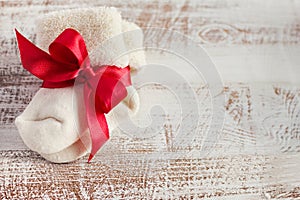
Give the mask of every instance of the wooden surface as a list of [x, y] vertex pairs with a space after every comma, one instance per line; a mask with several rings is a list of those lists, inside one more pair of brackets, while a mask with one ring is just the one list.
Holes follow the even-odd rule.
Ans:
[[[90, 197], [97, 199], [192, 199], [204, 198], [213, 199], [300, 199], [300, 176], [298, 172], [300, 167], [299, 97], [300, 93], [298, 74], [300, 70], [300, 3], [296, 1], [259, 1], [243, 2], [234, 0], [228, 1], [179, 1], [169, 2], [159, 1], [145, 2], [140, 0], [131, 2], [119, 1], [1, 1], [0, 26], [1, 47], [0, 52], [1, 99], [0, 132], [0, 199], [26, 199], [41, 198], [48, 199], [63, 198], [86, 199]], [[170, 115], [155, 140], [139, 140], [115, 131], [112, 135], [111, 142], [104, 147], [91, 164], [87, 164], [85, 158], [73, 163], [61, 165], [49, 163], [23, 145], [13, 124], [15, 117], [22, 112], [37, 90], [41, 82], [21, 68], [13, 30], [16, 27], [26, 34], [31, 40], [35, 41], [34, 21], [38, 16], [56, 10], [103, 5], [119, 7], [124, 17], [142, 26], [150, 26], [171, 29], [187, 35], [203, 46], [214, 62], [225, 83], [222, 92], [226, 96], [223, 108], [225, 115], [224, 125], [212, 152], [208, 157], [197, 154], [200, 148], [197, 142], [184, 149], [174, 148], [172, 141], [176, 128], [176, 115]], [[209, 104], [210, 100], [206, 90], [198, 84], [194, 88], [203, 106], [200, 116], [202, 124], [200, 132], [205, 130], [209, 122], [206, 108]], [[163, 153], [197, 152], [191, 155], [180, 154], [177, 158], [169, 159], [158, 158], [150, 159], [148, 155], [159, 151], [159, 146], [164, 146]], [[164, 93], [164, 88], [151, 87], [146, 91], [154, 94], [158, 91]]]

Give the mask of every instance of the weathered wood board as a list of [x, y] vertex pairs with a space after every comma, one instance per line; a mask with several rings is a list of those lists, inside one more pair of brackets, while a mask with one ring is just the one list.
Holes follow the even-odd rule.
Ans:
[[[235, 0], [227, 1], [135, 1], [34, 1], [30, 0], [1, 1], [0, 24], [0, 91], [1, 95], [0, 104], [1, 111], [0, 120], [0, 199], [31, 199], [35, 198], [54, 199], [58, 198], [85, 199], [91, 198], [100, 199], [196, 199], [200, 198], [217, 199], [300, 199], [300, 160], [299, 101], [300, 89], [298, 76], [300, 69], [300, 2], [290, 0], [284, 1], [257, 1], [243, 2]], [[224, 82], [221, 93], [225, 99], [222, 109], [225, 114], [224, 126], [220, 132], [212, 150], [208, 156], [200, 155], [202, 136], [209, 126], [209, 105], [211, 98], [204, 86], [197, 83], [193, 86], [201, 105], [199, 137], [187, 147], [181, 148], [174, 147], [174, 136], [178, 127], [178, 118], [175, 103], [172, 99], [161, 99], [163, 105], [169, 104], [173, 115], [155, 117], [166, 119], [161, 131], [153, 138], [139, 140], [117, 131], [113, 132], [110, 142], [104, 147], [91, 164], [87, 164], [85, 158], [73, 163], [61, 165], [49, 163], [25, 147], [19, 137], [14, 124], [15, 117], [21, 113], [40, 86], [41, 81], [31, 75], [21, 67], [13, 31], [17, 27], [32, 40], [36, 38], [34, 20], [45, 13], [70, 8], [97, 6], [114, 6], [121, 10], [124, 17], [144, 27], [149, 26], [175, 30], [190, 37], [203, 47], [216, 65]], [[146, 91], [145, 101], [154, 96], [167, 92], [163, 87], [151, 86]], [[178, 155], [169, 159], [150, 156], [160, 153]], [[156, 104], [160, 98], [153, 98]], [[177, 40], [171, 36], [168, 40]], [[190, 128], [196, 122], [190, 122]]]

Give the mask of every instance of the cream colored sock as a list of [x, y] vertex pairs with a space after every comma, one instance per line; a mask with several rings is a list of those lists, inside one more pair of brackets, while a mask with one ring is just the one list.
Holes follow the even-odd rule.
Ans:
[[[73, 87], [50, 89], [42, 88], [38, 91], [28, 106], [22, 114], [16, 118], [16, 125], [25, 144], [31, 149], [39, 153], [45, 158], [53, 162], [60, 163], [71, 162], [85, 155], [90, 149], [90, 145], [89, 132], [86, 123], [84, 119], [85, 115], [82, 108], [83, 102], [79, 102], [73, 95]], [[84, 39], [93, 64], [113, 64], [122, 67], [126, 67], [129, 63], [135, 70], [146, 63], [143, 50], [118, 57], [120, 53], [125, 52], [129, 49], [143, 46], [142, 32], [137, 25], [122, 20], [120, 13], [114, 8], [101, 7], [99, 8], [77, 9], [54, 12], [47, 15], [41, 19], [37, 25], [37, 38], [38, 46], [46, 50], [51, 42], [66, 28], [74, 28], [82, 35]], [[139, 106], [139, 99], [134, 87], [128, 87], [129, 96], [123, 100], [124, 104], [119, 104], [117, 107], [124, 109], [136, 111]], [[111, 132], [118, 124], [112, 115], [118, 115], [114, 108], [107, 116], [108, 125]], [[127, 34], [124, 38], [120, 34], [124, 31], [136, 30], [141, 35], [137, 38], [133, 35]], [[98, 48], [104, 45], [110, 48]], [[115, 39], [111, 40], [112, 36]]]

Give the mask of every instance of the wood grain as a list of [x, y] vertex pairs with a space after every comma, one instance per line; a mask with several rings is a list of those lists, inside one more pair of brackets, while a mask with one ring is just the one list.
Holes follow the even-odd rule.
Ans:
[[[1, 1], [0, 24], [0, 92], [1, 96], [0, 105], [1, 112], [0, 119], [0, 199], [31, 199], [35, 198], [54, 199], [62, 198], [77, 199], [195, 199], [203, 198], [212, 199], [300, 199], [300, 176], [297, 170], [300, 165], [299, 100], [300, 94], [298, 76], [300, 60], [299, 52], [300, 46], [300, 3], [296, 1], [259, 1], [243, 2], [235, 0], [227, 1], [152, 1], [146, 2], [139, 0], [130, 2], [122, 1], [39, 1], [29, 0], [23, 1]], [[23, 69], [20, 64], [13, 28], [18, 28], [35, 42], [35, 19], [48, 12], [70, 8], [104, 6], [116, 6], [124, 17], [144, 27], [157, 27], [175, 30], [190, 37], [204, 47], [216, 65], [225, 83], [222, 93], [226, 96], [223, 108], [225, 115], [224, 126], [210, 155], [204, 157], [197, 153], [201, 148], [198, 143], [203, 139], [203, 134], [209, 126], [209, 108], [210, 99], [205, 86], [197, 84], [193, 88], [202, 104], [200, 119], [202, 123], [198, 139], [187, 148], [175, 148], [174, 143], [174, 136], [178, 127], [176, 111], [168, 117], [160, 133], [153, 139], [139, 140], [117, 131], [113, 133], [110, 141], [91, 164], [87, 164], [85, 158], [73, 163], [61, 165], [49, 163], [23, 145], [13, 124], [15, 117], [23, 111], [39, 87], [41, 82]], [[147, 158], [151, 154], [177, 152], [182, 155], [171, 159]], [[146, 92], [164, 92], [162, 88], [150, 87]], [[183, 157], [184, 152], [193, 152]], [[167, 33], [162, 32], [162, 39]], [[170, 36], [169, 40], [177, 40]], [[144, 34], [152, 35], [151, 31]], [[157, 116], [165, 119], [167, 116]]]
[[133, 175], [125, 171], [115, 170], [97, 160], [88, 165], [83, 159], [74, 163], [59, 165], [53, 164], [46, 161], [36, 154], [30, 151], [7, 151], [1, 153], [2, 166], [1, 169], [1, 191], [0, 195], [1, 199], [17, 199], [24, 198], [29, 199], [37, 197], [48, 198], [60, 198], [85, 199], [90, 197], [97, 199], [113, 199], [111, 198], [132, 199], [178, 199], [217, 198], [224, 199], [228, 198], [249, 199], [298, 199], [300, 195], [298, 182], [270, 182], [270, 173], [272, 173], [273, 162], [286, 160], [288, 158], [277, 156], [262, 156], [256, 155], [220, 157], [200, 159], [178, 159], [166, 163], [162, 162], [153, 167], [147, 171], [160, 171], [154, 176], [150, 173], [144, 173], [139, 166], [146, 166], [146, 163], [136, 162], [135, 170], [139, 170], [140, 174]]

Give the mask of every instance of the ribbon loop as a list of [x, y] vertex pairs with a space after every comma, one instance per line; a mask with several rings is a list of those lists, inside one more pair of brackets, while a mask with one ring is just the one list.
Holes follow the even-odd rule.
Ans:
[[102, 70], [99, 73], [98, 71], [96, 76], [100, 78], [97, 86], [95, 99], [97, 103], [98, 109], [102, 111], [103, 113], [107, 113], [123, 100], [127, 95], [127, 93], [126, 86], [131, 84], [130, 77], [130, 69], [129, 67], [123, 68], [119, 68], [115, 66], [106, 66], [105, 68], [101, 67]]
[[127, 96], [126, 86], [131, 85], [130, 71], [130, 67], [122, 68], [115, 66], [101, 66], [96, 69], [90, 67], [87, 49], [84, 41], [81, 35], [75, 30], [70, 28], [63, 31], [49, 46], [49, 54], [37, 47], [16, 30], [16, 35], [20, 52], [21, 61], [24, 68], [43, 81], [42, 87], [47, 88], [59, 88], [73, 86], [76, 78], [78, 78], [78, 82], [84, 84], [84, 101], [86, 109], [86, 116], [90, 133], [92, 145], [92, 149], [88, 161], [89, 162], [100, 148], [109, 138], [109, 132], [105, 115], [107, 113], [119, 103]]
[[83, 39], [79, 33], [75, 30], [69, 28], [63, 31], [50, 45], [49, 48], [49, 52], [52, 58], [60, 62], [73, 64], [75, 66], [79, 68], [83, 62], [88, 56], [88, 54], [85, 43]]

